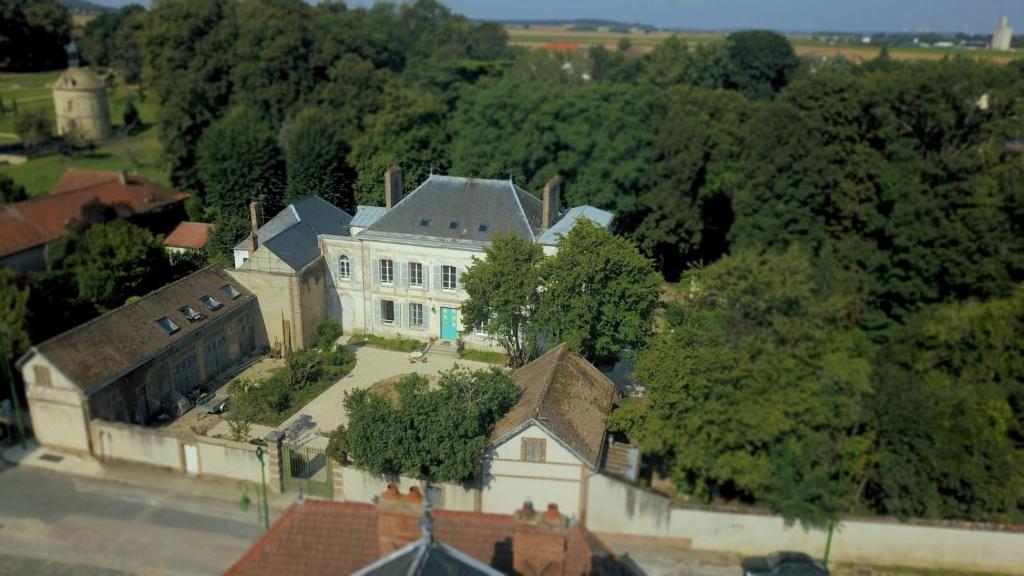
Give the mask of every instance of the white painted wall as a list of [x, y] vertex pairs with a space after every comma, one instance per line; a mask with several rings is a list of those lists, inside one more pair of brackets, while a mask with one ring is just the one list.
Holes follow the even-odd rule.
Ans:
[[[41, 354], [35, 354], [22, 366], [21, 374], [26, 386], [26, 397], [34, 434], [38, 442], [43, 445], [83, 452], [89, 452], [89, 434], [84, 406], [84, 400], [78, 388]], [[50, 375], [50, 385], [45, 385], [36, 381], [36, 366], [46, 368]]]
[[[196, 438], [199, 454], [199, 466], [200, 474], [206, 476], [217, 476], [242, 480], [257, 483], [261, 483], [261, 466], [256, 456], [257, 445], [207, 437]], [[269, 469], [265, 475], [269, 480]], [[264, 461], [268, 463], [268, 458], [264, 456]]]
[[155, 430], [136, 425], [93, 420], [91, 424], [94, 455], [104, 460], [119, 460], [139, 463], [167, 468], [178, 471], [184, 471], [184, 464], [179, 438], [163, 434]]
[[[824, 530], [806, 530], [798, 523], [788, 526], [780, 516], [713, 511], [676, 507], [665, 497], [599, 474], [588, 479], [587, 525], [590, 531], [689, 540], [694, 549], [727, 551], [746, 555], [761, 554], [779, 550], [798, 550], [819, 557], [823, 554], [827, 536]], [[842, 523], [833, 538], [831, 560], [838, 563], [856, 563], [952, 570], [985, 571], [1003, 574], [1024, 574], [1024, 527], [1017, 527], [1016, 531], [999, 531], [919, 524], [904, 524], [897, 521], [850, 519]]]

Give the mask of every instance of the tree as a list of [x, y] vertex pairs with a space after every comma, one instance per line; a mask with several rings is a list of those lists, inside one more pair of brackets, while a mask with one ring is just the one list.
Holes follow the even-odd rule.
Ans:
[[7, 204], [23, 201], [27, 199], [27, 195], [24, 187], [16, 182], [7, 175], [0, 174], [0, 206]]
[[207, 208], [215, 215], [228, 212], [235, 214], [247, 214], [248, 203], [260, 196], [263, 209], [272, 214], [282, 205], [284, 177], [284, 164], [274, 131], [255, 110], [245, 107], [236, 107], [208, 128], [200, 140], [197, 152], [197, 162], [198, 172], [205, 191], [204, 201]]
[[652, 330], [654, 313], [658, 306], [662, 279], [630, 241], [616, 236], [585, 219], [580, 219], [566, 237], [559, 238], [557, 255], [545, 261], [540, 270], [542, 295], [536, 312], [534, 329], [542, 331], [544, 340], [553, 344], [562, 343], [595, 363], [611, 361], [625, 348], [638, 348], [644, 344]]
[[25, 110], [16, 116], [14, 129], [26, 148], [34, 148], [50, 141], [53, 137], [54, 131], [53, 122], [49, 114], [43, 109]]
[[612, 415], [612, 427], [628, 431], [645, 455], [650, 455], [683, 492], [703, 500], [720, 498], [765, 504], [793, 519], [820, 526], [852, 508], [869, 459], [872, 437], [866, 430], [865, 400], [871, 394], [870, 371], [872, 348], [866, 336], [835, 319], [827, 292], [823, 291], [805, 251], [794, 249], [782, 254], [743, 254], [726, 257], [708, 268], [695, 270], [682, 285], [691, 287], [668, 329], [659, 334], [639, 356], [634, 377], [646, 386], [646, 394]]
[[350, 213], [354, 213], [356, 205], [352, 190], [355, 173], [345, 161], [351, 149], [350, 141], [354, 135], [346, 130], [346, 124], [339, 121], [339, 117], [328, 108], [306, 108], [284, 126], [282, 138], [286, 161], [287, 185], [286, 202], [308, 195], [317, 195]]
[[519, 389], [507, 373], [497, 368], [473, 372], [467, 369], [457, 368], [441, 374], [437, 389], [432, 389], [428, 380], [419, 374], [408, 374], [396, 384], [392, 399], [370, 389], [361, 389], [346, 394], [344, 402], [350, 421], [344, 432], [344, 446], [356, 465], [374, 473], [393, 475], [403, 474], [441, 482], [469, 482], [480, 472], [482, 455], [495, 424], [517, 401]]
[[71, 19], [67, 9], [55, 0], [1, 0], [0, 5], [0, 70], [9, 71], [34, 71], [64, 68], [67, 62], [64, 46], [69, 42], [71, 30]]
[[[28, 306], [30, 294], [30, 289], [20, 281], [16, 272], [4, 267], [0, 272], [0, 324], [8, 329], [5, 339], [0, 340], [0, 344], [7, 346], [7, 350], [0, 350], [0, 358], [6, 358], [15, 359], [28, 348], [30, 343], [29, 328], [30, 313]], [[1, 391], [6, 392], [9, 388], [5, 385]]]
[[70, 259], [80, 295], [101, 311], [119, 307], [129, 296], [141, 296], [169, 281], [169, 262], [161, 242], [148, 231], [120, 219], [106, 224], [93, 225], [85, 233], [82, 244]]
[[81, 40], [83, 57], [89, 63], [96, 66], [110, 67], [119, 71], [127, 83], [138, 83], [142, 78], [143, 58], [140, 37], [145, 26], [146, 10], [138, 4], [131, 4], [116, 11], [101, 13], [86, 24]]
[[138, 128], [138, 124], [140, 119], [138, 111], [136, 107], [134, 98], [129, 95], [125, 100], [123, 112], [123, 122], [126, 132], [130, 132], [133, 130]]
[[799, 62], [791, 45], [785, 37], [775, 32], [766, 30], [752, 30], [732, 33], [728, 36], [727, 43], [731, 66], [728, 78], [728, 86], [742, 92], [748, 97], [756, 99], [768, 99], [783, 89], [798, 66]]
[[473, 263], [460, 277], [460, 281], [470, 297], [459, 306], [467, 332], [480, 326], [504, 348], [512, 368], [518, 368], [526, 364], [537, 355], [536, 335], [530, 328], [530, 320], [539, 304], [540, 269], [544, 256], [541, 246], [523, 238], [511, 234], [494, 236], [490, 245], [484, 249], [485, 257], [481, 260], [474, 257]]

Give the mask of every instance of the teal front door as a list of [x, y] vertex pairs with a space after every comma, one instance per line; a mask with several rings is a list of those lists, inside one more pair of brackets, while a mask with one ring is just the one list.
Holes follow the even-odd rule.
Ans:
[[457, 340], [457, 334], [456, 309], [453, 308], [441, 307], [441, 338], [444, 340]]

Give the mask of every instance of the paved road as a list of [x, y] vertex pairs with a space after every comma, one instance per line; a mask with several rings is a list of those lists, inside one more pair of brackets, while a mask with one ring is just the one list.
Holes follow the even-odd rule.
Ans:
[[89, 575], [134, 574], [220, 574], [245, 552], [262, 532], [254, 505], [247, 512], [228, 502], [172, 494], [157, 488], [145, 488], [81, 478], [0, 464], [0, 574], [39, 575], [85, 574]]

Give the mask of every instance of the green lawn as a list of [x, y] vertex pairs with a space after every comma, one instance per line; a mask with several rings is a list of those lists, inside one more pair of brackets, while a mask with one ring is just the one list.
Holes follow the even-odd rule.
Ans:
[[[115, 138], [90, 153], [73, 157], [58, 154], [37, 158], [18, 166], [0, 166], [0, 174], [5, 174], [24, 186], [30, 197], [47, 194], [68, 167], [102, 170], [133, 170], [150, 179], [165, 185], [169, 185], [169, 171], [162, 161], [162, 150], [155, 126], [157, 107], [151, 102], [134, 101], [144, 127], [128, 137], [124, 137], [123, 115], [126, 98], [135, 89], [119, 85], [109, 99], [110, 110]], [[18, 100], [19, 111], [38, 108], [53, 116], [53, 104], [49, 87], [61, 73], [57, 72], [0, 75], [0, 96], [7, 106], [14, 97]], [[14, 116], [10, 113], [0, 116], [0, 144], [14, 143], [18, 140], [13, 136]]]
[[350, 342], [354, 344], [364, 343], [365, 345], [393, 351], [408, 352], [420, 351], [424, 349], [426, 344], [420, 340], [400, 337], [396, 338], [386, 338], [370, 334], [363, 336], [353, 336]]
[[461, 359], [489, 363], [503, 366], [508, 363], [508, 358], [506, 354], [500, 352], [471, 349], [464, 349], [460, 356]]

